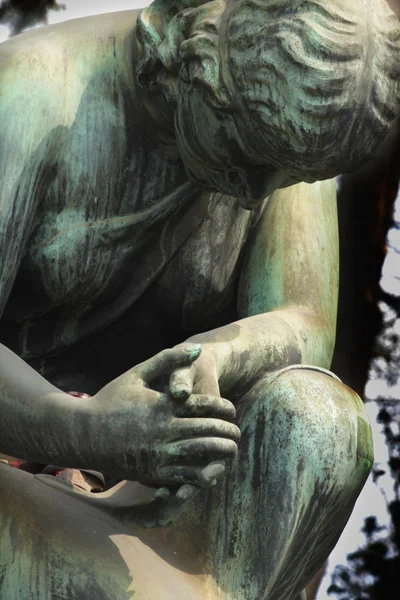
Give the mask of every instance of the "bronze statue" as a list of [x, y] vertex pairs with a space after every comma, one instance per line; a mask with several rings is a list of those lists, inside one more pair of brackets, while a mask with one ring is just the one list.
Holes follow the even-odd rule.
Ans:
[[[384, 0], [156, 0], [149, 8], [73, 21], [19, 35], [0, 45], [0, 321], [0, 452], [39, 463], [99, 471], [121, 482], [95, 495], [48, 475], [32, 475], [0, 463], [0, 599], [215, 600], [296, 600], [335, 545], [369, 473], [373, 457], [370, 427], [361, 399], [329, 372], [335, 337], [338, 257], [335, 175], [353, 169], [366, 160], [386, 136], [400, 105], [399, 23]], [[94, 397], [70, 397], [68, 390], [84, 391]]]

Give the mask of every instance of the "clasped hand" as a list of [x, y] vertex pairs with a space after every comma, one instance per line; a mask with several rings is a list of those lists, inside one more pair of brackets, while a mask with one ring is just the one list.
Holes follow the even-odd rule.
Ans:
[[232, 403], [220, 397], [215, 367], [211, 358], [205, 353], [200, 357], [202, 350], [199, 345], [188, 344], [164, 351], [135, 367], [103, 388], [96, 396], [100, 403], [102, 398], [112, 405], [114, 415], [122, 412], [125, 433], [120, 440], [125, 447], [124, 470], [129, 478], [148, 485], [161, 486], [183, 486], [188, 491], [186, 483], [201, 487], [212, 487], [225, 469], [226, 461], [236, 456], [240, 431], [233, 422], [236, 412]]

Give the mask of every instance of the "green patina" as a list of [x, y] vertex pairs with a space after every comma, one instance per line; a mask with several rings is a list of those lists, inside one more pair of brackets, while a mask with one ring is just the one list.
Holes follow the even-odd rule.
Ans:
[[[363, 164], [385, 137], [400, 107], [399, 24], [383, 0], [213, 0], [155, 0], [147, 9], [77, 20], [18, 36], [0, 46], [0, 341], [0, 452], [40, 463], [100, 471], [124, 481], [99, 494], [91, 494], [49, 475], [33, 476], [0, 464], [0, 600], [44, 600], [54, 593], [61, 599], [250, 600], [305, 597], [302, 589], [341, 533], [367, 477], [373, 458], [371, 431], [360, 399], [329, 372], [335, 337], [338, 288], [338, 243], [335, 176]], [[73, 398], [63, 391], [79, 388], [92, 394], [92, 398]], [[304, 539], [314, 540], [319, 556], [303, 551]]]

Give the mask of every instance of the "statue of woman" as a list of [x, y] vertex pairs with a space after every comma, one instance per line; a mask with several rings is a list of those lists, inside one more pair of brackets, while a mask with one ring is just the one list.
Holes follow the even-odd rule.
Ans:
[[[354, 169], [368, 158], [385, 137], [400, 105], [399, 23], [383, 0], [156, 0], [149, 8], [68, 22], [15, 37], [0, 46], [0, 407], [0, 452], [40, 463], [100, 471], [123, 481], [101, 494], [90, 494], [48, 475], [34, 475], [0, 464], [0, 600], [51, 599], [295, 600], [334, 547], [369, 473], [373, 459], [370, 427], [361, 399], [329, 371], [335, 336], [338, 263], [335, 175]], [[94, 397], [71, 397], [65, 392], [74, 389]]]

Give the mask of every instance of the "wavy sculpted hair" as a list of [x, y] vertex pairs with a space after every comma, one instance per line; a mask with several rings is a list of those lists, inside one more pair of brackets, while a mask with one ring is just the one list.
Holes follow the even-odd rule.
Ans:
[[[242, 148], [255, 164], [270, 164], [304, 181], [314, 181], [352, 170], [367, 159], [388, 134], [390, 125], [400, 110], [400, 25], [385, 0], [181, 0], [156, 0], [140, 12], [138, 23], [138, 38], [143, 48], [143, 57], [136, 70], [139, 82], [150, 89], [162, 90], [166, 99], [175, 102], [179, 111], [180, 96], [191, 87], [201, 88], [204, 103], [213, 109], [235, 115]], [[179, 120], [175, 118], [175, 126], [170, 128], [171, 142], [180, 143]]]

